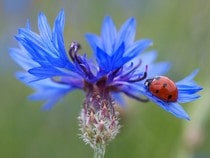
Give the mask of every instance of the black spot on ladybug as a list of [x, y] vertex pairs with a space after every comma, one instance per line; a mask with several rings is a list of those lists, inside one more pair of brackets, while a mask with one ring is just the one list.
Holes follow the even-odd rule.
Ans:
[[163, 86], [163, 88], [166, 88], [167, 87], [167, 83], [164, 83]]
[[159, 90], [156, 90], [155, 93], [159, 93]]
[[172, 95], [168, 95], [168, 99], [171, 99], [172, 97]]

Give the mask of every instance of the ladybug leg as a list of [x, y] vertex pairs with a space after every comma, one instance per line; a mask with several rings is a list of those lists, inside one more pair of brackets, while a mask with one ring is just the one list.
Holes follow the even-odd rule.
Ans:
[[127, 81], [129, 82], [138, 82], [143, 80], [147, 77], [148, 65], [146, 65], [144, 73], [142, 77], [135, 79]]

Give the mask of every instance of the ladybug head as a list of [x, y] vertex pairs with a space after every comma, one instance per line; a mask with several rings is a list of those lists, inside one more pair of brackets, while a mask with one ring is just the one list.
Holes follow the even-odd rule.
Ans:
[[144, 84], [145, 86], [149, 87], [151, 83], [154, 79], [155, 78], [150, 78], [152, 79], [147, 79]]

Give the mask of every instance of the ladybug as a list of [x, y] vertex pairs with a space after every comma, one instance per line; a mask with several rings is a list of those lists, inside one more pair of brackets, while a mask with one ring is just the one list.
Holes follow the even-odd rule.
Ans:
[[169, 102], [176, 102], [178, 98], [178, 90], [176, 85], [172, 80], [167, 77], [163, 76], [156, 76], [156, 77], [149, 79], [146, 80], [144, 84], [148, 89], [149, 92], [156, 97], [164, 101]]

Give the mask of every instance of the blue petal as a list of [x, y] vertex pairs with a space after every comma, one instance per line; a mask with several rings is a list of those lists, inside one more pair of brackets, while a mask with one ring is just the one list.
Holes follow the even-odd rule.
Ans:
[[60, 9], [62, 10], [59, 12], [57, 17], [56, 18], [54, 26], [54, 30], [56, 30], [56, 25], [59, 25], [61, 29], [61, 31], [63, 31], [65, 24], [65, 16], [64, 9]]
[[71, 88], [70, 86], [59, 84], [54, 83], [51, 81], [47, 79], [48, 80], [44, 80], [35, 82], [32, 84], [31, 85], [29, 84], [31, 86], [37, 90], [37, 92], [31, 95], [29, 98], [35, 100], [44, 100], [55, 97], [57, 95], [63, 95], [63, 92], [69, 91]]
[[33, 100], [47, 100], [47, 102], [43, 105], [42, 109], [45, 110], [50, 110], [54, 104], [60, 100], [62, 98], [68, 93], [73, 90], [75, 90], [70, 86], [64, 85], [55, 83], [50, 80], [51, 79], [45, 79], [47, 80], [43, 80], [31, 83], [28, 85], [30, 86], [35, 89], [36, 89], [36, 93], [35, 93], [28, 97]]
[[184, 103], [191, 102], [201, 97], [200, 96], [199, 94], [190, 94], [192, 95], [187, 94], [183, 94], [178, 97], [178, 102], [180, 103]]
[[153, 64], [147, 66], [149, 66], [148, 70], [148, 74], [147, 78], [151, 78], [155, 76], [159, 76], [164, 74], [168, 72], [171, 67], [171, 63], [169, 62], [160, 62]]
[[104, 69], [107, 68], [108, 70], [108, 72], [110, 68], [109, 68], [111, 64], [110, 61], [110, 56], [100, 48], [98, 46], [97, 48], [97, 54], [96, 55], [97, 59], [97, 63], [98, 63], [100, 68]]
[[98, 47], [102, 49], [102, 47], [100, 43], [100, 39], [97, 35], [89, 33], [87, 33], [86, 32], [85, 37], [91, 48], [94, 53], [96, 54], [97, 50], [97, 46]]
[[20, 29], [20, 35], [16, 36], [16, 38], [20, 43], [27, 51], [32, 57], [32, 59], [42, 65], [46, 65], [50, 58], [55, 57], [55, 53], [54, 55], [49, 49], [44, 46], [42, 41], [40, 37], [36, 34], [34, 32], [23, 29]]
[[12, 48], [10, 49], [9, 50], [10, 54], [14, 61], [18, 63], [21, 67], [25, 69], [26, 71], [33, 67], [39, 66], [36, 62], [32, 60], [28, 53], [22, 49], [16, 48]]
[[200, 95], [196, 93], [198, 92], [203, 89], [201, 88], [203, 87], [201, 87], [195, 83], [194, 78], [198, 72], [198, 70], [196, 70], [194, 71], [188, 76], [180, 81], [176, 83], [178, 90], [178, 101], [184, 103], [188, 102], [193, 101], [200, 97]]
[[19, 33], [16, 37], [16, 38], [22, 45], [22, 41], [24, 44], [24, 42], [30, 46], [30, 47], [34, 47], [35, 49], [39, 49], [45, 52], [47, 52], [45, 47], [44, 44], [43, 40], [41, 39], [39, 35], [30, 30], [26, 29], [22, 29], [24, 28], [20, 29], [19, 28]]
[[166, 102], [159, 99], [154, 96], [148, 92], [145, 93], [148, 95], [146, 95], [150, 100], [154, 102], [166, 111], [171, 113], [175, 116], [179, 118], [185, 119], [189, 120], [190, 119], [188, 115], [182, 107], [182, 106], [175, 102]]
[[139, 64], [140, 60], [141, 62], [141, 67], [140, 65], [137, 69], [138, 73], [141, 73], [145, 71], [145, 66], [148, 65], [147, 78], [152, 78], [152, 77], [165, 74], [170, 69], [171, 65], [171, 63], [169, 62], [156, 62], [155, 64], [155, 61], [157, 57], [157, 52], [155, 51], [149, 51], [151, 52], [146, 52], [137, 57], [130, 61], [135, 65]]
[[150, 46], [152, 45], [152, 40], [146, 39], [142, 40], [136, 41], [133, 45], [128, 48], [124, 54], [124, 56], [129, 57], [132, 59], [138, 55]]
[[30, 74], [34, 75], [43, 79], [44, 78], [49, 78], [55, 76], [68, 76], [66, 75], [70, 76], [70, 74], [68, 74], [60, 70], [53, 67], [50, 67], [47, 66], [43, 67], [37, 67], [33, 68], [28, 71]]
[[115, 26], [112, 20], [108, 15], [106, 18], [105, 16], [103, 23], [101, 31], [101, 36], [103, 43], [103, 48], [106, 52], [107, 54], [111, 55], [112, 52], [113, 54], [113, 49], [114, 43], [116, 39], [117, 31]]
[[30, 22], [29, 18], [26, 23], [26, 24], [25, 28], [29, 30], [31, 30]]
[[42, 13], [40, 13], [38, 19], [38, 26], [40, 34], [40, 36], [44, 42], [45, 43], [45, 47], [49, 47], [48, 48], [52, 53], [53, 54], [57, 54], [55, 55], [59, 56], [59, 54], [55, 46], [52, 41], [52, 32], [49, 24], [48, 23], [46, 16]]
[[115, 46], [115, 50], [120, 46], [123, 41], [126, 45], [126, 49], [128, 45], [129, 47], [131, 43], [132, 44], [134, 40], [136, 31], [136, 22], [135, 18], [129, 18], [121, 27], [119, 33], [118, 32], [117, 42]]
[[193, 94], [201, 90], [203, 89], [199, 86], [193, 84], [191, 85], [180, 85], [180, 84], [177, 86], [180, 94]]
[[124, 41], [113, 54], [111, 58], [112, 70], [116, 69], [117, 68], [121, 67], [129, 60], [130, 60], [129, 58], [125, 57], [123, 57], [124, 49], [125, 51], [125, 46]]
[[69, 57], [66, 56], [63, 35], [63, 31], [65, 23], [65, 19], [64, 10], [62, 9], [56, 18], [54, 25], [52, 37], [52, 40], [56, 47], [60, 53], [60, 57], [64, 60], [65, 60]]
[[25, 72], [17, 72], [16, 75], [17, 79], [18, 79], [22, 82], [26, 84], [39, 80], [43, 79], [39, 77], [37, 77], [35, 76]]
[[[29, 99], [36, 100], [46, 100], [47, 102], [43, 105], [42, 109], [44, 110], [48, 110], [57, 102], [68, 93], [73, 90], [75, 89], [70, 86], [72, 85], [68, 85], [58, 84], [54, 82], [53, 83], [51, 79], [46, 79], [37, 81], [38, 78], [27, 73], [18, 73], [17, 75], [22, 82], [35, 89], [36, 91], [35, 93], [29, 96]], [[31, 80], [35, 81], [37, 82], [31, 82]]]
[[150, 51], [148, 52], [143, 53], [139, 56], [140, 58], [141, 60], [142, 58], [142, 63], [145, 63], [149, 65], [153, 63], [157, 58], [158, 54], [156, 51]]
[[124, 64], [130, 60], [130, 58], [124, 57], [122, 57], [124, 50], [125, 46], [123, 42], [120, 47], [116, 51], [113, 56], [109, 56], [108, 54], [98, 47], [97, 49], [97, 53], [96, 55], [97, 59], [97, 63], [99, 64], [100, 69], [108, 73], [109, 72], [113, 70], [123, 66]]
[[167, 107], [167, 111], [171, 113], [177, 117], [180, 118], [188, 120], [190, 120], [190, 118], [183, 108], [182, 109], [182, 105], [181, 107], [178, 103], [169, 103], [164, 106], [169, 106]]
[[38, 19], [38, 26], [40, 34], [43, 39], [44, 40], [51, 41], [52, 37], [52, 34], [51, 29], [48, 23], [46, 16], [42, 13], [40, 13]]

